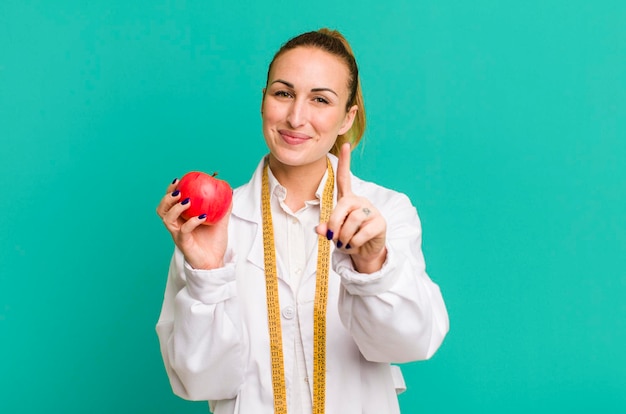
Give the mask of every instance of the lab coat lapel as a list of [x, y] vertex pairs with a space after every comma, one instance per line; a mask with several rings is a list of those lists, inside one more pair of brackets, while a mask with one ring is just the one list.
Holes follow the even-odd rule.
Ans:
[[233, 216], [252, 223], [256, 228], [253, 241], [249, 252], [247, 258], [250, 262], [261, 269], [264, 269], [264, 255], [261, 204], [262, 178], [263, 169], [265, 162], [265, 156], [259, 164], [251, 180], [245, 185], [235, 190], [232, 213]]

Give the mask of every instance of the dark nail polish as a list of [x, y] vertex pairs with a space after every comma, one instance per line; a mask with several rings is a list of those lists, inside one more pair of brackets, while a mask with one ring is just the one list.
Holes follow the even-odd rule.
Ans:
[[172, 184], [175, 184], [178, 180], [178, 178], [175, 178], [172, 182]]
[[347, 244], [345, 248], [348, 249], [352, 248], [351, 247], [350, 244]]
[[326, 237], [328, 240], [332, 240], [334, 235], [334, 234], [329, 228], [326, 233]]
[[189, 203], [190, 202], [190, 198], [188, 197], [184, 199], [181, 203], [183, 205], [185, 205]]
[[198, 220], [199, 219], [201, 220], [206, 218], [208, 216], [205, 214], [200, 214], [202, 215], [198, 216]]
[[337, 248], [341, 248], [343, 245], [344, 244], [340, 241], [336, 241], [338, 242], [336, 244]]
[[170, 194], [172, 195], [170, 196], [174, 197], [178, 196], [180, 193], [180, 191], [178, 190], [176, 190]]

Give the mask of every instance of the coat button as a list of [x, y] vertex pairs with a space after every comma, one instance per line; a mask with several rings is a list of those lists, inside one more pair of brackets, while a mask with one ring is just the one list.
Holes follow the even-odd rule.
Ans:
[[293, 306], [287, 306], [282, 309], [282, 314], [284, 318], [289, 319], [293, 319], [295, 315], [295, 311]]

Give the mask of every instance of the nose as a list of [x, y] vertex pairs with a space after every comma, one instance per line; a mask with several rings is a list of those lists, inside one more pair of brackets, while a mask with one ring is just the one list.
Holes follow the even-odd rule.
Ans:
[[302, 126], [306, 123], [307, 111], [306, 102], [300, 99], [294, 99], [290, 107], [288, 112], [287, 121], [291, 128], [297, 128]]

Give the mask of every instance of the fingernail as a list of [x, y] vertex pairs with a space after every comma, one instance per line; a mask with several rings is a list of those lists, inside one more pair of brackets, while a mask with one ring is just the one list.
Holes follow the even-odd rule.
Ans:
[[336, 241], [338, 242], [336, 244], [337, 248], [341, 248], [343, 245], [344, 244], [340, 241]]
[[206, 218], [208, 216], [205, 214], [200, 214], [202, 215], [198, 216], [198, 219], [202, 220]]
[[328, 240], [332, 240], [334, 235], [335, 234], [331, 231], [333, 230], [328, 229], [326, 233], [326, 237]]
[[350, 244], [347, 244], [345, 248], [348, 249], [352, 248], [351, 247]]
[[172, 182], [172, 184], [175, 184], [178, 180], [178, 178], [175, 178]]
[[188, 197], [184, 199], [181, 203], [183, 205], [185, 205], [189, 203], [190, 202], [190, 198]]
[[170, 194], [172, 195], [170, 196], [174, 197], [178, 196], [180, 193], [180, 191], [178, 190], [176, 190]]

